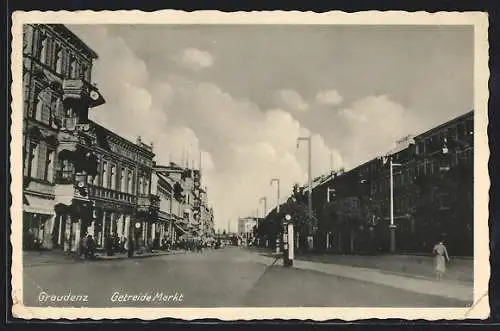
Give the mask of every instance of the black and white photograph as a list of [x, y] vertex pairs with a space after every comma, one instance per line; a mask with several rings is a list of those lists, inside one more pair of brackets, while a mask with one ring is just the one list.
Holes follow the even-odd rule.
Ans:
[[11, 185], [13, 314], [19, 318], [106, 317], [153, 318], [166, 317], [242, 319], [251, 318], [359, 319], [375, 317], [397, 317], [415, 319], [458, 319], [488, 316], [487, 285], [489, 277], [487, 101], [488, 97], [487, 16], [476, 13], [437, 14], [393, 12], [372, 14], [266, 12], [262, 13], [172, 12], [158, 13], [114, 12], [21, 12], [14, 15]]

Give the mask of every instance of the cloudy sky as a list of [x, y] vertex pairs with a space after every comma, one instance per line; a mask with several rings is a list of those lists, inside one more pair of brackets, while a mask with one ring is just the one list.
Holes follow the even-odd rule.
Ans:
[[289, 193], [294, 182], [306, 183], [307, 177], [307, 147], [303, 144], [297, 150], [296, 139], [302, 135], [312, 134], [313, 177], [334, 168], [350, 168], [392, 148], [395, 140], [412, 133], [417, 133], [468, 111], [473, 108], [473, 30], [469, 27], [305, 26], [209, 25], [132, 25], [69, 26], [77, 35], [100, 55], [94, 65], [93, 79], [108, 102], [91, 112], [91, 119], [132, 140], [140, 135], [144, 141], [153, 141], [158, 163], [181, 162], [185, 153], [198, 166], [201, 149], [204, 181], [208, 188], [209, 199], [215, 210], [216, 227], [236, 229], [237, 217], [255, 214], [261, 196], [268, 196], [268, 208], [276, 202], [275, 189], [270, 186], [270, 178], [280, 177], [282, 196]]

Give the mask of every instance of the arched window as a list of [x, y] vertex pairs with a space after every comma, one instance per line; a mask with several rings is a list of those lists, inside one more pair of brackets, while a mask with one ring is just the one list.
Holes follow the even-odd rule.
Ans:
[[43, 35], [41, 35], [40, 41], [39, 54], [39, 58], [41, 63], [46, 64], [47, 58], [47, 50], [48, 40], [47, 36]]
[[62, 67], [63, 53], [61, 48], [59, 46], [56, 53], [56, 60], [55, 67], [56, 73], [61, 74], [62, 72]]

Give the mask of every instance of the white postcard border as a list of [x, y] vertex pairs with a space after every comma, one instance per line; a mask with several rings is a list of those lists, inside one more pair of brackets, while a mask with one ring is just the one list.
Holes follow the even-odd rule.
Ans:
[[[178, 318], [187, 320], [213, 318], [224, 320], [279, 319], [323, 320], [336, 319], [348, 321], [375, 318], [390, 318], [438, 320], [443, 319], [487, 318], [489, 314], [488, 283], [490, 274], [489, 251], [488, 205], [490, 181], [487, 168], [489, 155], [487, 131], [488, 119], [487, 113], [489, 68], [488, 63], [488, 17], [486, 13], [474, 12], [440, 12], [436, 13], [391, 11], [384, 12], [372, 11], [349, 13], [337, 11], [322, 13], [290, 11], [246, 12], [227, 13], [218, 11], [206, 11], [188, 12], [167, 10], [149, 13], [138, 11], [86, 11], [47, 11], [15, 12], [12, 17], [12, 55], [11, 59], [12, 79], [12, 117], [10, 158], [11, 164], [11, 187], [12, 201], [11, 210], [12, 277], [11, 281], [13, 305], [12, 312], [15, 317], [30, 319], [72, 319], [85, 318], [96, 319], [137, 318], [148, 320], [163, 318]], [[27, 23], [94, 24], [331, 24], [362, 25], [473, 25], [475, 42], [474, 87], [475, 105], [474, 196], [474, 304], [471, 308], [279, 308], [59, 308], [27, 307], [23, 305], [22, 236], [22, 126], [22, 25]]]

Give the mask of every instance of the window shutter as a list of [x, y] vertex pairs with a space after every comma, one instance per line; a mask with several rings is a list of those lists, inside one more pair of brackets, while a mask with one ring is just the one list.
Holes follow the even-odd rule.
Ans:
[[39, 147], [38, 153], [37, 172], [37, 178], [42, 179], [45, 173], [46, 168], [47, 152], [47, 147], [45, 142], [40, 142]]

